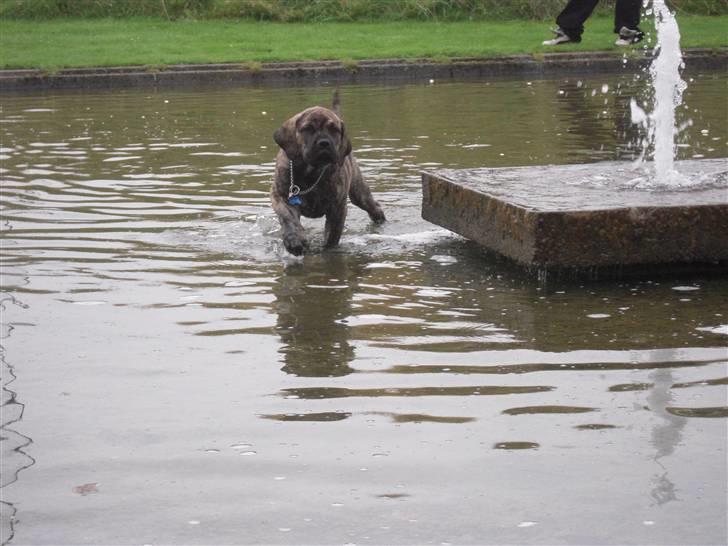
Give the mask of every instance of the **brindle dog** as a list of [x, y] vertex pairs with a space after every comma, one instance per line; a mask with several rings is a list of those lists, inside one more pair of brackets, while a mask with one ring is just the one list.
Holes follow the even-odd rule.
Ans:
[[347, 213], [347, 195], [353, 204], [365, 210], [376, 224], [385, 222], [385, 215], [364, 180], [352, 152], [352, 146], [339, 113], [339, 99], [337, 91], [334, 95], [333, 111], [323, 107], [308, 108], [287, 120], [274, 134], [274, 140], [280, 147], [276, 160], [276, 171], [271, 193], [272, 205], [282, 225], [284, 246], [291, 254], [300, 255], [309, 247], [300, 220], [301, 215], [313, 218], [326, 217], [324, 243], [326, 248], [336, 246], [342, 234]]

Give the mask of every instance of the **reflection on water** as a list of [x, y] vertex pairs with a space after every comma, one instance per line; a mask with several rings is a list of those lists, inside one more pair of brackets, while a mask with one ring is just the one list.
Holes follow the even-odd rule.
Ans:
[[530, 406], [528, 407], [522, 407], [510, 408], [503, 411], [504, 414], [512, 415], [533, 414], [560, 414], [583, 413], [597, 411], [597, 408], [585, 407], [563, 406]]
[[358, 290], [358, 280], [361, 276], [363, 265], [343, 255], [323, 256], [312, 268], [303, 265], [290, 267], [278, 277], [272, 289], [276, 299], [272, 306], [277, 316], [276, 330], [283, 344], [280, 350], [284, 359], [283, 371], [299, 376], [328, 377], [347, 375], [353, 371], [349, 364], [355, 357], [355, 351], [349, 340], [349, 329], [345, 321], [352, 313], [352, 297]]
[[315, 412], [317, 413], [294, 414], [261, 415], [262, 418], [283, 421], [318, 421], [323, 422], [338, 421], [346, 419], [350, 417], [352, 413], [340, 412]]
[[710, 407], [688, 408], [676, 408], [672, 407], [665, 410], [670, 414], [682, 417], [714, 418], [728, 417], [728, 407]]
[[652, 372], [651, 377], [654, 381], [647, 399], [650, 408], [660, 419], [662, 423], [654, 427], [652, 433], [652, 443], [656, 451], [654, 459], [662, 471], [653, 476], [654, 486], [650, 494], [658, 505], [668, 502], [678, 500], [674, 483], [669, 479], [667, 470], [661, 462], [663, 458], [670, 456], [682, 439], [682, 429], [686, 426], [687, 419], [673, 414], [666, 411], [667, 406], [672, 400], [670, 389], [672, 382], [672, 371], [663, 369]]
[[395, 397], [404, 396], [408, 397], [431, 396], [450, 396], [503, 395], [541, 392], [553, 390], [553, 387], [543, 386], [526, 387], [522, 386], [509, 387], [505, 386], [468, 386], [466, 387], [428, 387], [406, 388], [360, 389], [352, 389], [328, 387], [296, 388], [283, 389], [282, 394], [288, 397], [317, 399], [322, 398], [375, 397]]
[[534, 442], [524, 442], [502, 442], [495, 445], [495, 449], [517, 450], [526, 449], [537, 449], [539, 446], [539, 444]]
[[[0, 466], [2, 470], [0, 477], [0, 488], [4, 488], [8, 485], [15, 483], [19, 478], [19, 473], [33, 465], [36, 461], [28, 452], [33, 440], [14, 429], [21, 420], [22, 422], [25, 405], [18, 400], [17, 392], [13, 390], [12, 384], [17, 380], [14, 367], [6, 360], [5, 340], [9, 337], [13, 329], [12, 325], [3, 323], [0, 338], [4, 341], [0, 346], [0, 379], [2, 399], [0, 405], [2, 416], [0, 427], [2, 434], [0, 438]], [[3, 544], [12, 540], [15, 530], [15, 524], [17, 509], [12, 502], [6, 502], [4, 494], [0, 503], [2, 515], [0, 517], [0, 528]], [[0, 311], [6, 312], [9, 305], [24, 307], [22, 303], [12, 296], [0, 298]]]
[[[275, 149], [271, 136], [282, 120], [306, 106], [330, 101], [331, 87], [244, 88], [9, 95], [0, 99], [2, 202], [3, 541], [21, 544], [76, 543], [165, 543], [228, 544], [247, 543], [664, 543], [726, 542], [726, 302], [728, 281], [717, 278], [662, 278], [580, 284], [555, 281], [539, 284], [506, 261], [420, 219], [420, 169], [589, 162], [637, 157], [628, 109], [636, 85], [630, 75], [545, 81], [501, 81], [344, 87], [344, 112], [361, 167], [390, 221], [378, 228], [352, 208], [340, 248], [293, 259], [285, 254], [268, 196]], [[679, 158], [726, 156], [725, 75], [694, 74], [681, 118], [692, 118]], [[310, 219], [304, 224], [316, 249], [323, 240], [323, 222]], [[461, 507], [456, 526], [442, 520], [454, 504]]]

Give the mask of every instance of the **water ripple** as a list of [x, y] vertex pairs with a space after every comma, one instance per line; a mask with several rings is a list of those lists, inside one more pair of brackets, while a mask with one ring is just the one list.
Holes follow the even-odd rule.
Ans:
[[[313, 252], [294, 259], [282, 249], [280, 226], [268, 202], [276, 148], [271, 136], [282, 121], [306, 105], [330, 102], [331, 87], [236, 88], [4, 95], [2, 108], [0, 262], [4, 295], [2, 355], [3, 461], [3, 538], [15, 532], [19, 543], [44, 543], [50, 535], [76, 542], [140, 542], [139, 529], [152, 529], [165, 542], [235, 542], [242, 525], [261, 544], [285, 531], [292, 541], [395, 543], [419, 526], [421, 535], [444, 542], [466, 542], [488, 530], [496, 542], [523, 542], [534, 529], [582, 527], [575, 541], [586, 540], [599, 514], [567, 518], [598, 490], [613, 499], [623, 529], [659, 531], [660, 507], [679, 498], [706, 530], [723, 515], [725, 405], [725, 304], [728, 286], [723, 278], [643, 279], [601, 283], [535, 282], [519, 268], [421, 219], [420, 170], [555, 164], [630, 159], [635, 152], [625, 118], [632, 84], [621, 74], [578, 80], [449, 83], [436, 85], [346, 86], [342, 91], [347, 127], [364, 174], [390, 221], [377, 227], [358, 208], [350, 207], [340, 247], [323, 251], [324, 219], [303, 221]], [[697, 102], [690, 154], [725, 157], [724, 79], [703, 76], [685, 98]], [[489, 513], [497, 528], [465, 515], [462, 534], [446, 537], [434, 525], [442, 508], [464, 500], [475, 514]], [[68, 512], [68, 501], [97, 504], [115, 499], [116, 520], [103, 511]], [[686, 540], [684, 518], [662, 535], [630, 534], [642, 541]], [[329, 524], [330, 509], [373, 524], [365, 530]], [[22, 473], [33, 457], [68, 471]], [[139, 506], [168, 506], [169, 527], [153, 512]], [[241, 492], [255, 499], [255, 510], [239, 512]], [[566, 494], [550, 477], [576, 484]], [[537, 518], [545, 503], [554, 508], [552, 518]], [[598, 92], [606, 82], [624, 94]], [[30, 443], [30, 429], [47, 441]]]

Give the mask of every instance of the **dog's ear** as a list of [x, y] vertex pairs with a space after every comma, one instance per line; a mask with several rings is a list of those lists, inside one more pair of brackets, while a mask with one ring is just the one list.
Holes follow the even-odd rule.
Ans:
[[349, 139], [345, 128], [345, 124], [341, 121], [341, 142], [339, 148], [339, 164], [343, 164], [345, 159], [352, 151], [352, 145]]
[[293, 160], [296, 156], [301, 156], [302, 150], [297, 138], [297, 124], [299, 116], [295, 116], [284, 122], [280, 128], [275, 131], [273, 138], [280, 148], [284, 150], [289, 159]]

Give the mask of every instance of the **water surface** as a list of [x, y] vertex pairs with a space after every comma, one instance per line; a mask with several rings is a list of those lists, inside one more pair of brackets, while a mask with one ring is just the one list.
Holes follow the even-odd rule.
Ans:
[[[362, 169], [390, 221], [379, 228], [353, 208], [339, 249], [322, 253], [323, 221], [305, 221], [315, 251], [300, 261], [285, 254], [268, 196], [276, 148], [270, 136], [284, 119], [307, 106], [329, 101], [332, 87], [238, 88], [9, 95], [0, 98], [2, 201], [3, 542], [26, 544], [718, 544], [726, 543], [726, 410], [728, 279], [666, 276], [623, 281], [542, 283], [473, 244], [420, 219], [420, 170], [593, 162], [635, 158], [638, 131], [629, 124], [629, 99], [642, 85], [627, 74], [593, 78], [342, 87], [345, 118]], [[679, 117], [685, 125], [678, 158], [726, 157], [725, 76], [693, 73]]]

